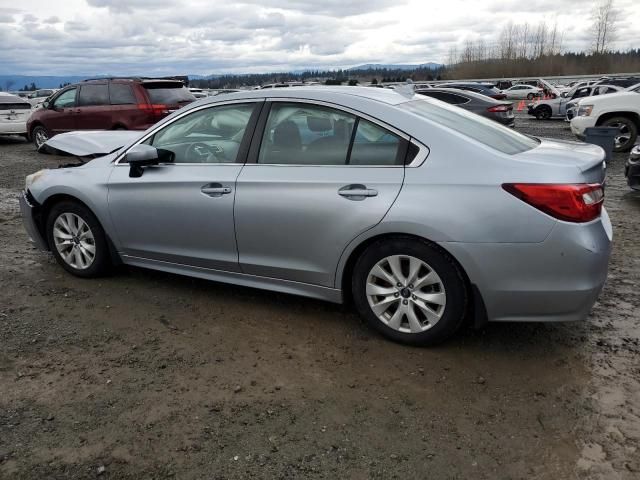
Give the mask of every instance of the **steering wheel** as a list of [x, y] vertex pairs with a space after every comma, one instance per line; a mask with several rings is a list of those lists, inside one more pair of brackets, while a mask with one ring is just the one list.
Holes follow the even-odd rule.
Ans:
[[188, 147], [185, 155], [189, 160], [190, 163], [220, 163], [224, 161], [224, 157], [220, 157], [217, 155], [224, 155], [220, 147], [208, 145], [202, 142], [195, 142]]

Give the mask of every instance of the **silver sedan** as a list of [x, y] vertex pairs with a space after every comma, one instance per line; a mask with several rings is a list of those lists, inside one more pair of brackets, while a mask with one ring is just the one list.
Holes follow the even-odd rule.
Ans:
[[603, 206], [604, 152], [597, 146], [531, 138], [461, 109], [405, 91], [351, 87], [303, 87], [294, 89], [257, 90], [204, 99], [177, 111], [145, 132], [76, 132], [53, 137], [47, 147], [96, 158], [79, 166], [42, 171], [28, 177], [21, 204], [25, 225], [32, 239], [42, 248], [51, 251], [64, 270], [82, 277], [100, 276], [119, 263], [339, 302], [350, 302], [371, 326], [393, 340], [414, 344], [436, 343], [452, 335], [467, 318], [479, 325], [486, 321], [552, 321], [585, 319], [605, 282], [612, 237], [611, 223]]

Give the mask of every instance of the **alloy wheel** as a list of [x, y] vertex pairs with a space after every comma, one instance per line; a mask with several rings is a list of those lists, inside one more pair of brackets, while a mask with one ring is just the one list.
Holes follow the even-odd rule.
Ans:
[[59, 215], [54, 222], [53, 231], [53, 237], [57, 251], [65, 262], [72, 267], [79, 270], [83, 270], [89, 268], [95, 259], [96, 247], [94, 235], [89, 226], [81, 217], [76, 214], [67, 212]]
[[384, 258], [374, 265], [367, 277], [366, 286], [366, 295], [369, 306], [379, 320], [394, 330], [405, 333], [419, 333], [428, 330], [438, 323], [444, 313], [446, 304], [446, 294], [443, 282], [437, 273], [425, 262], [415, 257], [407, 255], [392, 255]]
[[618, 132], [614, 138], [615, 147], [620, 148], [627, 144], [631, 138], [631, 131], [629, 127], [626, 123], [622, 122], [617, 122], [609, 125], [611, 127], [617, 128]]
[[34, 136], [36, 147], [39, 148], [48, 140], [48, 136], [46, 132], [43, 128], [37, 128]]

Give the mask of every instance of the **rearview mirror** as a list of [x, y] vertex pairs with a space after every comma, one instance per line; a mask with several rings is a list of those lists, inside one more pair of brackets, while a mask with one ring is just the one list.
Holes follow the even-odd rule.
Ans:
[[158, 149], [152, 146], [144, 144], [138, 144], [130, 149], [125, 156], [124, 160], [129, 163], [130, 169], [129, 176], [133, 178], [137, 178], [142, 176], [144, 167], [156, 165], [160, 162]]

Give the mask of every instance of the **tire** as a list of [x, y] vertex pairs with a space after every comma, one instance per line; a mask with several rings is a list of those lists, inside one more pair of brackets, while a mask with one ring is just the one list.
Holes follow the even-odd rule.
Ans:
[[39, 150], [43, 143], [50, 138], [49, 132], [45, 127], [41, 125], [37, 125], [32, 129], [31, 133], [31, 137], [37, 150]]
[[527, 99], [529, 100], [533, 100], [535, 96], [533, 93], [529, 93], [528, 95], [527, 93]]
[[[377, 241], [364, 251], [355, 264], [352, 277], [352, 288], [354, 303], [358, 312], [370, 326], [391, 340], [406, 344], [423, 346], [437, 344], [452, 336], [461, 326], [467, 310], [468, 292], [463, 274], [453, 258], [436, 246], [427, 242], [404, 237]], [[410, 283], [411, 269], [415, 267], [420, 266], [413, 278], [423, 280], [423, 285]], [[399, 287], [397, 282], [393, 284], [400, 276], [394, 275], [391, 267], [392, 261], [400, 269], [402, 276]], [[377, 313], [373, 311], [374, 306], [378, 306]], [[424, 299], [431, 300], [427, 304]]]
[[[70, 273], [77, 276], [87, 278], [102, 276], [110, 270], [111, 264], [109, 249], [104, 231], [97, 219], [89, 209], [80, 203], [71, 201], [62, 201], [51, 208], [47, 216], [46, 227], [47, 240], [51, 251], [59, 264]], [[91, 256], [91, 246], [94, 250], [92, 260], [88, 260]], [[64, 259], [64, 255], [71, 260]]]
[[614, 142], [614, 152], [626, 152], [630, 150], [636, 142], [638, 134], [638, 128], [634, 121], [627, 117], [621, 116], [610, 118], [604, 121], [600, 126], [609, 127], [615, 127], [619, 128], [619, 131]]
[[552, 114], [551, 108], [550, 107], [546, 105], [542, 105], [542, 106], [537, 107], [535, 111], [535, 115], [536, 119], [541, 120], [546, 120], [551, 118]]

